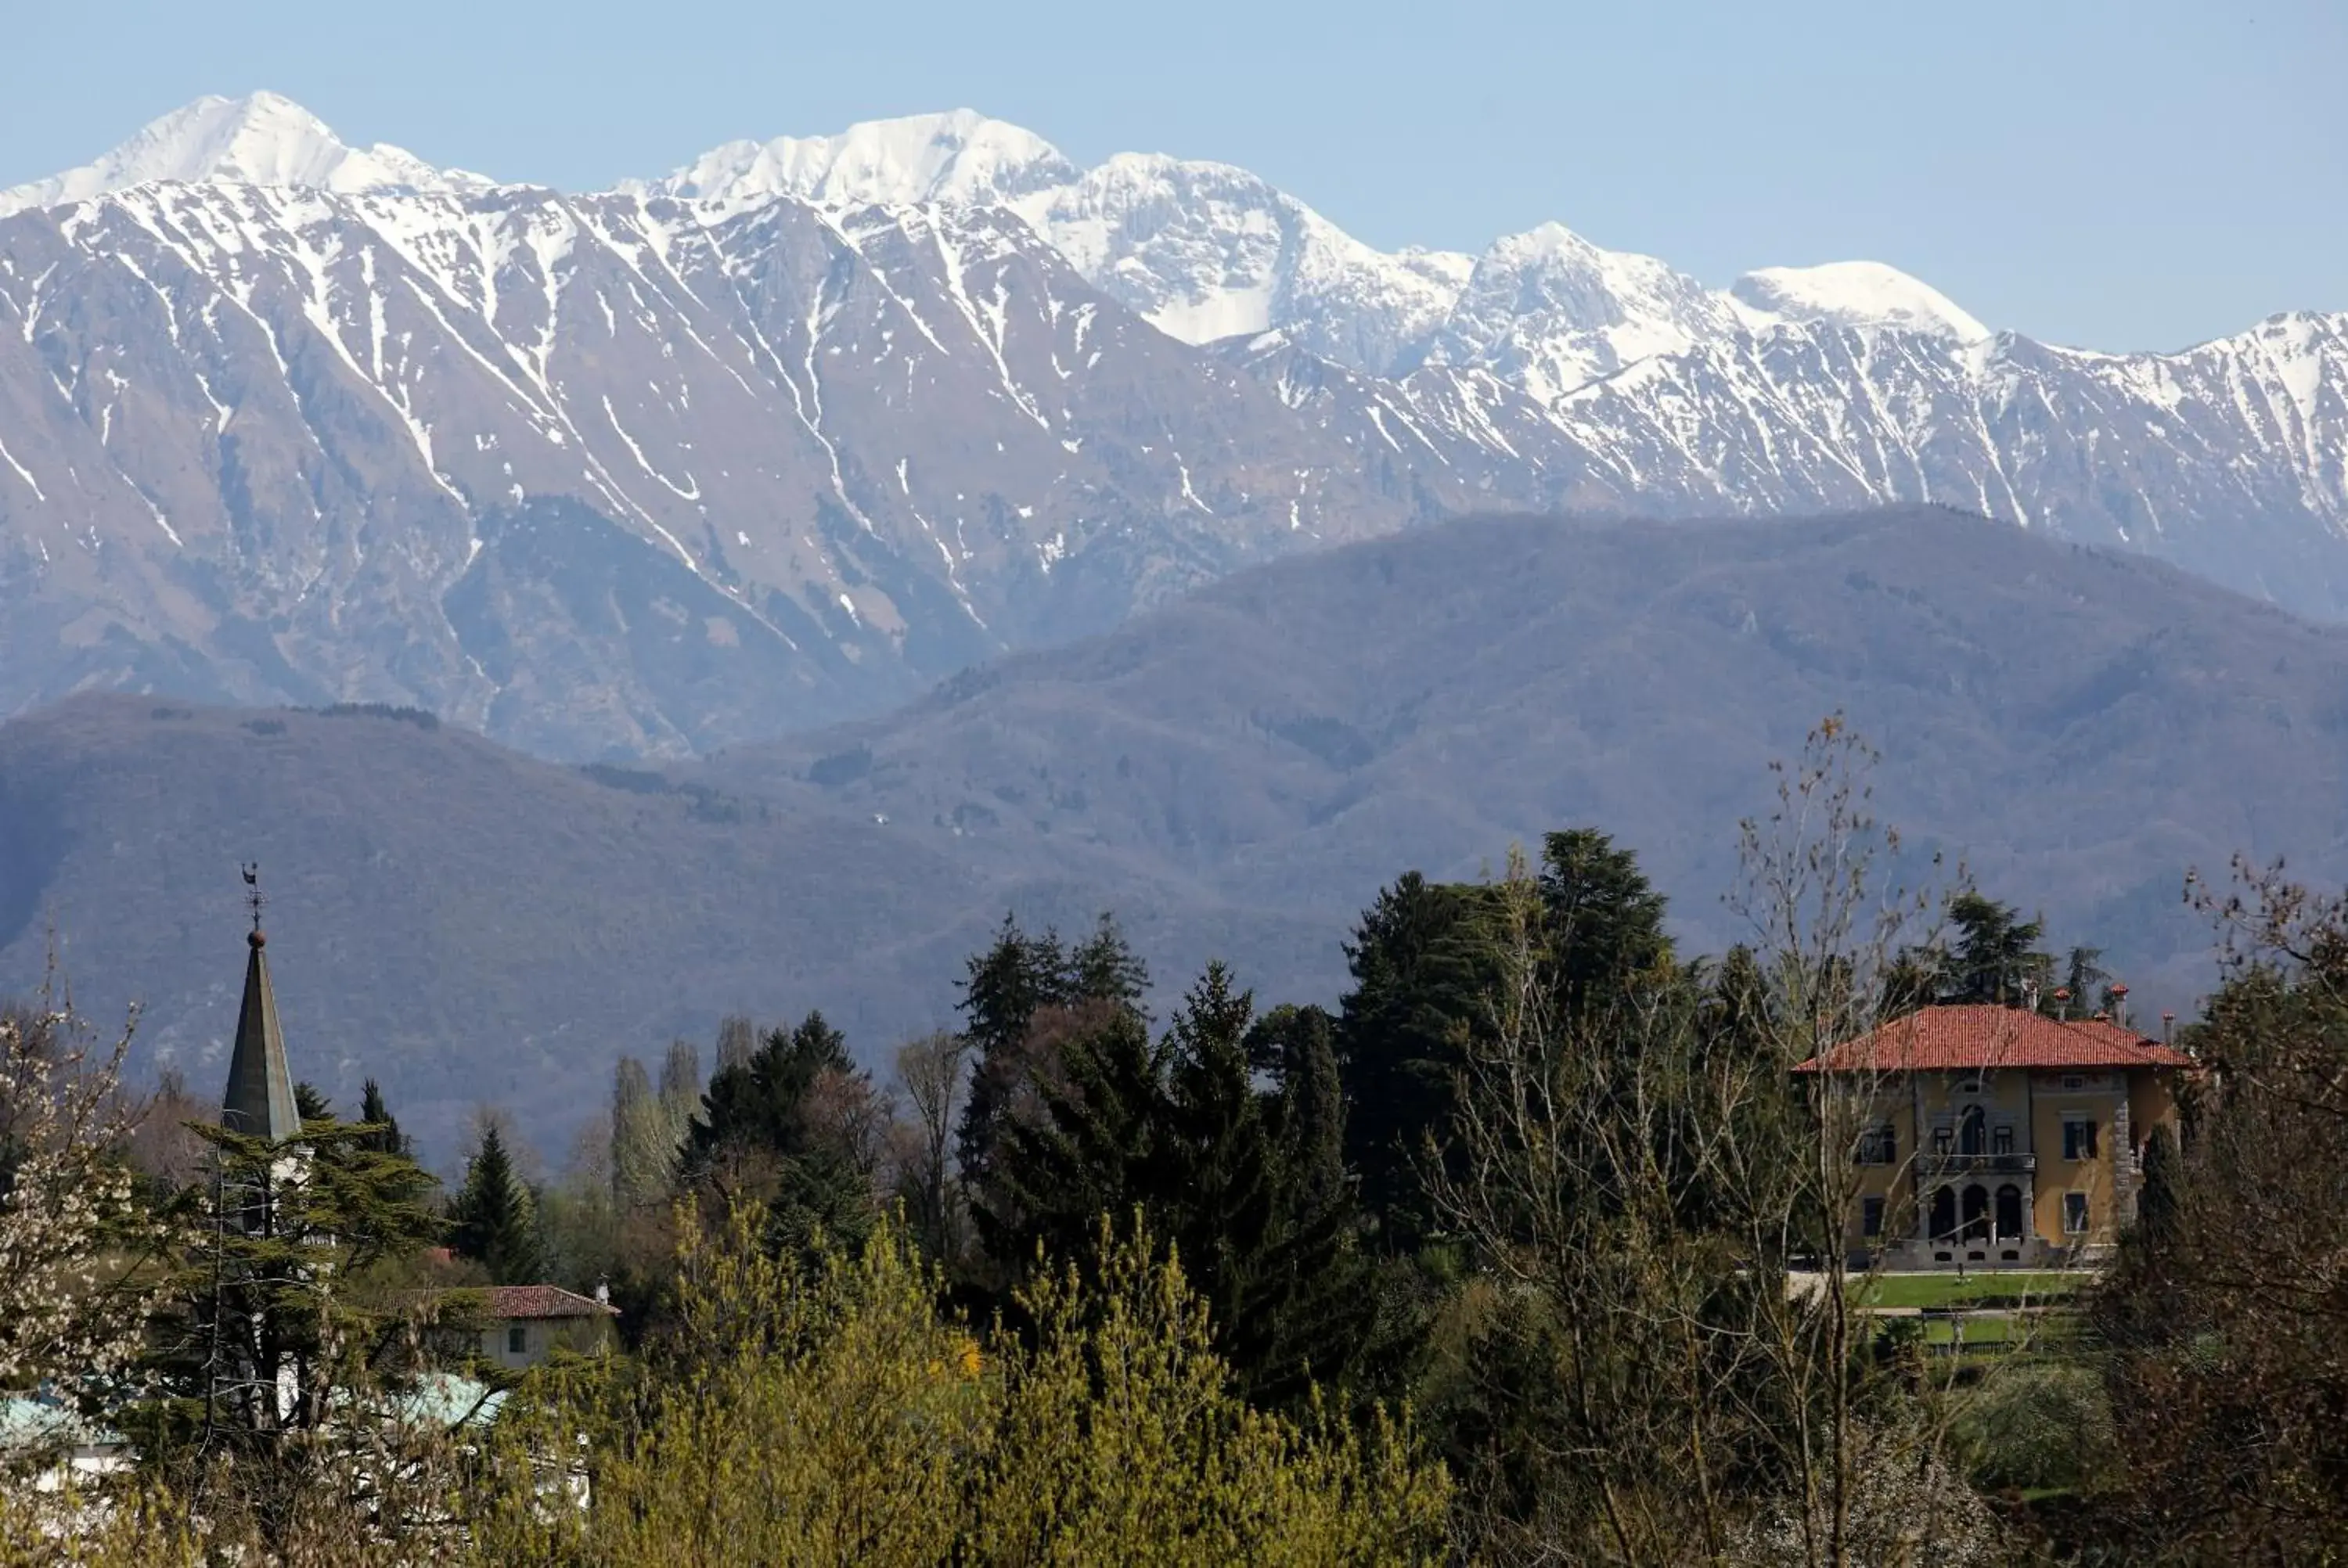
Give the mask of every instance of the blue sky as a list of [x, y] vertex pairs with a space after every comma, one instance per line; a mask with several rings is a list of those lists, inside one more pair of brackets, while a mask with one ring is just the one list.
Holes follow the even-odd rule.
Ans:
[[2336, 0], [2043, 0], [1931, 6], [1899, 3], [1300, 5], [1226, 0], [1120, 6], [1014, 0], [840, 4], [433, 0], [351, 8], [275, 1], [13, 0], [0, 62], [0, 186], [82, 162], [196, 95], [273, 88], [306, 104], [351, 141], [391, 140], [435, 161], [574, 190], [664, 170], [725, 138], [824, 132], [861, 118], [966, 105], [1031, 128], [1083, 161], [1128, 149], [1224, 159], [1261, 172], [1370, 242], [1468, 248], [1552, 218], [1610, 247], [1650, 251], [1715, 284], [1756, 266], [1868, 257], [1912, 271], [1993, 325], [2109, 349], [2178, 348], [2288, 308], [2348, 309], [2348, 6]]

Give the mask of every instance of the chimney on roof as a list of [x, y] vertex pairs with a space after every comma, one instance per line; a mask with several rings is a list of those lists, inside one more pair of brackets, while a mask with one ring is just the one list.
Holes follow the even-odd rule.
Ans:
[[2164, 1010], [2161, 1016], [2163, 1028], [2163, 1034], [2162, 1038], [2164, 1045], [2174, 1046], [2174, 1030], [2176, 1015], [2173, 1011]]
[[2059, 987], [2053, 994], [2057, 1006], [2056, 1012], [2058, 1021], [2066, 1022], [2068, 1005], [2073, 995], [2067, 987]]
[[2115, 1023], [2123, 1029], [2127, 1028], [2126, 1002], [2129, 989], [2124, 982], [2116, 982], [2109, 988]]

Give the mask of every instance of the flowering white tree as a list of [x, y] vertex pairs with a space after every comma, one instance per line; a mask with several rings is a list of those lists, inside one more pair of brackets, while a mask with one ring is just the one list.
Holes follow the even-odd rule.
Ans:
[[96, 1404], [121, 1392], [134, 1374], [155, 1300], [154, 1270], [140, 1267], [158, 1228], [134, 1200], [133, 1176], [122, 1155], [139, 1112], [120, 1090], [120, 1074], [136, 1015], [110, 1047], [99, 1049], [84, 1021], [44, 998], [39, 1008], [0, 1012], [0, 1388], [21, 1392], [41, 1387], [81, 1404]]

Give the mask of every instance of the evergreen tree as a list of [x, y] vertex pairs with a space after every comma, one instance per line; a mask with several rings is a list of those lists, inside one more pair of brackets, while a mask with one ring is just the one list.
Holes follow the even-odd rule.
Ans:
[[778, 1249], [806, 1253], [819, 1235], [853, 1246], [867, 1234], [875, 1217], [872, 1184], [875, 1153], [856, 1125], [875, 1104], [869, 1078], [853, 1065], [842, 1034], [811, 1010], [797, 1028], [773, 1030], [745, 1063], [721, 1068], [703, 1097], [703, 1114], [690, 1124], [687, 1160], [690, 1174], [704, 1181], [720, 1178], [736, 1191], [747, 1183], [767, 1204], [771, 1216], [770, 1239]]
[[1559, 1023], [1570, 1027], [1591, 1018], [1617, 1000], [1635, 976], [1658, 974], [1672, 961], [1672, 946], [1663, 927], [1667, 900], [1653, 887], [1630, 850], [1616, 847], [1610, 836], [1594, 829], [1581, 828], [1551, 833], [1545, 836], [1540, 889], [1550, 983]]
[[370, 1077], [365, 1081], [360, 1122], [367, 1130], [359, 1135], [358, 1145], [376, 1153], [390, 1155], [404, 1155], [409, 1153], [409, 1144], [386, 1104], [377, 1081]]
[[2158, 1122], [2147, 1140], [2137, 1204], [2135, 1241], [2157, 1257], [2176, 1236], [2182, 1199], [2178, 1187], [2183, 1175], [2182, 1160], [2177, 1138], [2168, 1123]]
[[1431, 1223], [1417, 1164], [1447, 1127], [1452, 1107], [1452, 1077], [1461, 1034], [1481, 1013], [1492, 969], [1488, 890], [1471, 886], [1432, 884], [1412, 871], [1384, 890], [1364, 915], [1345, 952], [1355, 986], [1343, 999], [1335, 1046], [1349, 1101], [1344, 1127], [1346, 1164], [1359, 1174], [1361, 1202], [1389, 1251], [1409, 1251], [1424, 1238]]
[[[1293, 1401], [1313, 1383], [1342, 1378], [1353, 1357], [1371, 1300], [1353, 1243], [1354, 1211], [1342, 1162], [1343, 1116], [1330, 1020], [1317, 1009], [1282, 1009], [1258, 1030], [1251, 999], [1219, 962], [1193, 987], [1157, 1046], [1130, 1008], [1102, 1007], [1081, 1013], [1092, 1026], [1060, 1043], [1058, 1074], [1039, 1088], [1037, 1112], [1006, 1125], [994, 1182], [973, 1204], [981, 1239], [1004, 1277], [1015, 1279], [1038, 1258], [1094, 1261], [1104, 1217], [1119, 1228], [1132, 1214], [1173, 1248], [1209, 1308], [1211, 1329], [1251, 1398], [1266, 1404]], [[1277, 1061], [1272, 1088], [1258, 1089], [1251, 1060]]]
[[1113, 915], [1104, 911], [1097, 918], [1094, 932], [1068, 954], [1059, 991], [1062, 1000], [1103, 1002], [1131, 1009], [1138, 1015], [1149, 984], [1147, 965], [1132, 949]]
[[306, 1081], [297, 1081], [294, 1086], [294, 1095], [298, 1118], [304, 1122], [333, 1120], [333, 1112], [330, 1100], [324, 1092]]
[[149, 1341], [157, 1402], [129, 1418], [141, 1433], [142, 1456], [167, 1467], [206, 1444], [221, 1443], [239, 1464], [270, 1467], [281, 1452], [274, 1440], [284, 1431], [319, 1427], [339, 1413], [332, 1390], [365, 1384], [397, 1389], [417, 1369], [398, 1352], [411, 1338], [404, 1310], [349, 1284], [382, 1263], [412, 1256], [444, 1230], [428, 1200], [434, 1180], [406, 1155], [374, 1149], [358, 1127], [312, 1118], [298, 1136], [277, 1143], [200, 1123], [192, 1129], [215, 1153], [217, 1181], [198, 1185], [196, 1223], [175, 1228], [164, 1309]]
[[[1227, 1343], [1266, 1333], [1255, 1297], [1262, 1264], [1274, 1239], [1272, 1150], [1264, 1112], [1251, 1081], [1246, 1041], [1253, 1013], [1251, 994], [1234, 989], [1226, 966], [1215, 961], [1191, 989], [1172, 1021], [1162, 1052], [1166, 1069], [1164, 1160], [1152, 1168], [1141, 1199], [1150, 1225], [1178, 1244], [1185, 1268]], [[1243, 1373], [1251, 1356], [1233, 1354]]]
[[1904, 1018], [1939, 1000], [1942, 983], [1942, 967], [1933, 954], [1905, 948], [1891, 957], [1884, 966], [1879, 1006], [1881, 1018], [1890, 1019]]
[[2104, 949], [2076, 945], [2068, 951], [2062, 988], [2070, 992], [2067, 999], [2058, 1003], [2050, 996], [2042, 999], [2041, 1010], [2065, 1010], [2072, 1017], [2088, 1016], [2098, 1005], [2108, 1009], [2111, 999], [2109, 985], [2113, 978], [2100, 964]]
[[466, 1180], [450, 1208], [450, 1243], [455, 1253], [481, 1264], [496, 1285], [538, 1283], [546, 1269], [531, 1195], [515, 1171], [498, 1127], [493, 1123], [484, 1129], [479, 1145], [468, 1164]]
[[1037, 1087], [1035, 1113], [1004, 1122], [988, 1183], [972, 1189], [972, 1216], [982, 1247], [1005, 1281], [1019, 1278], [1042, 1255], [1063, 1261], [1088, 1256], [1104, 1215], [1117, 1220], [1154, 1194], [1156, 1181], [1165, 1171], [1170, 1129], [1162, 1062], [1140, 1018], [1128, 1010], [1105, 1009], [1086, 1016], [1087, 1026], [1060, 1041], [1058, 1072]]
[[1335, 1051], [1335, 1021], [1320, 1007], [1273, 1008], [1250, 1032], [1249, 1061], [1257, 1073], [1269, 1073], [1273, 1086], [1265, 1098], [1274, 1170], [1272, 1243], [1262, 1267], [1254, 1307], [1264, 1330], [1248, 1359], [1250, 1390], [1261, 1402], [1291, 1404], [1313, 1384], [1344, 1383], [1361, 1362], [1376, 1306], [1370, 1266], [1359, 1245], [1360, 1217], [1352, 1178], [1344, 1163], [1345, 1106]]
[[1344, 1105], [1335, 1050], [1335, 1020], [1322, 1007], [1282, 1004], [1268, 1011], [1249, 1030], [1247, 1056], [1251, 1071], [1272, 1081], [1270, 1112], [1282, 1173], [1282, 1185], [1302, 1208], [1314, 1212], [1349, 1202], [1352, 1184], [1344, 1164]]
[[2052, 968], [2052, 958], [2035, 948], [2043, 934], [2043, 922], [2021, 920], [2015, 908], [1968, 889], [1951, 897], [1947, 915], [1956, 932], [1956, 939], [1943, 963], [1940, 1000], [1950, 1003], [2021, 1005], [2031, 984], [2042, 985]]
[[712, 1080], [703, 1098], [701, 1115], [689, 1125], [689, 1145], [694, 1153], [704, 1158], [723, 1149], [761, 1150], [787, 1157], [801, 1153], [808, 1133], [804, 1114], [809, 1090], [826, 1071], [852, 1074], [855, 1066], [847, 1052], [844, 1036], [830, 1027], [819, 1011], [810, 1011], [796, 1029], [772, 1030], [746, 1063], [723, 1069]]
[[964, 1181], [976, 1189], [990, 1180], [994, 1153], [1011, 1112], [1027, 1089], [1031, 1072], [1025, 1048], [1037, 1012], [1066, 1001], [1066, 960], [1056, 934], [1049, 929], [1040, 938], [1028, 938], [1008, 913], [991, 948], [968, 959], [959, 1005], [972, 1061], [971, 1083], [957, 1133], [957, 1156]]

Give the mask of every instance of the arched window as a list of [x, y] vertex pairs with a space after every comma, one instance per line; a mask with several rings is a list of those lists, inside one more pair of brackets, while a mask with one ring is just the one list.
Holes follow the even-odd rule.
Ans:
[[1933, 1192], [1931, 1202], [1930, 1234], [1933, 1240], [1946, 1240], [1954, 1236], [1957, 1228], [1955, 1194], [1952, 1188], [1943, 1186]]
[[2024, 1235], [2022, 1194], [2018, 1186], [2013, 1184], [2004, 1184], [1997, 1189], [1995, 1207], [1996, 1234], [1999, 1240], [2021, 1240]]
[[1985, 1115], [1982, 1107], [1976, 1105], [1966, 1108], [1961, 1119], [1959, 1132], [1959, 1153], [1965, 1155], [1980, 1155], [1987, 1153], [1985, 1132]]
[[1987, 1190], [1977, 1183], [1967, 1186], [1962, 1194], [1962, 1209], [1963, 1214], [1962, 1239], [1969, 1242], [1986, 1240], [1988, 1235], [1990, 1199]]

